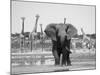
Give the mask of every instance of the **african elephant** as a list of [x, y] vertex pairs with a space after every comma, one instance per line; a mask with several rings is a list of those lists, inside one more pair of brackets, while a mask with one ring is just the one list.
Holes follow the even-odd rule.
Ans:
[[60, 59], [61, 61], [60, 57], [62, 53], [62, 61], [61, 65], [63, 66], [64, 64], [65, 66], [67, 62], [67, 65], [71, 65], [70, 56], [71, 51], [70, 50], [70, 45], [71, 37], [77, 33], [77, 29], [72, 25], [71, 24], [67, 24], [59, 23], [60, 24], [54, 23], [56, 24], [53, 23], [48, 25], [47, 26], [44, 31], [48, 37], [50, 37], [52, 41], [52, 46], [53, 44], [52, 48], [52, 52], [55, 60], [55, 65], [60, 65]]

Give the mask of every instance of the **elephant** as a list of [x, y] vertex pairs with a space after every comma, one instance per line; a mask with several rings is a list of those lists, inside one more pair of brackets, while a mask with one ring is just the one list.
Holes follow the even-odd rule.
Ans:
[[[44, 31], [47, 36], [51, 38], [52, 42], [52, 53], [54, 57], [55, 61], [55, 65], [59, 65], [66, 66], [66, 62], [69, 67], [71, 64], [70, 55], [71, 53], [70, 48], [70, 44], [72, 36], [73, 36], [77, 34], [77, 29], [71, 24], [56, 23], [50, 23], [52, 24], [48, 24], [45, 29]], [[62, 61], [60, 57], [61, 56], [62, 53]], [[60, 63], [61, 60], [62, 63]]]

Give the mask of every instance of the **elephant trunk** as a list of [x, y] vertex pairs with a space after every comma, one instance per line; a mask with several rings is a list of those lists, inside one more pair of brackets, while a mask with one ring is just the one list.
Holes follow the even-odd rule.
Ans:
[[60, 45], [62, 49], [62, 50], [66, 50], [67, 52], [71, 53], [70, 48], [70, 39], [67, 39], [67, 36], [64, 36], [60, 37]]

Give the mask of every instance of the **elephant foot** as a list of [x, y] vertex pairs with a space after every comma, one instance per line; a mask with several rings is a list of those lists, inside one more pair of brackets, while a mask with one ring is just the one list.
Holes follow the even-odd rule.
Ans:
[[66, 64], [62, 64], [64, 65], [60, 65], [63, 67], [68, 66]]
[[67, 66], [72, 66], [72, 64], [67, 64]]
[[73, 53], [72, 52], [68, 50], [69, 54]]
[[54, 64], [56, 66], [60, 64]]
[[53, 66], [57, 66], [55, 67], [60, 66], [60, 64], [56, 64]]
[[66, 63], [62, 63], [61, 66], [67, 66]]
[[58, 63], [53, 64], [56, 66], [57, 66], [61, 65]]

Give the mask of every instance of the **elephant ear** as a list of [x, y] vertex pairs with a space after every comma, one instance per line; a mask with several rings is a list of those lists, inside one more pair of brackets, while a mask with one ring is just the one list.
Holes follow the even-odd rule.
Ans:
[[51, 24], [47, 25], [47, 26], [44, 31], [48, 37], [50, 37], [52, 40], [57, 41], [56, 34], [56, 25], [58, 24]]
[[77, 34], [77, 29], [71, 24], [65, 24], [66, 26], [66, 32], [69, 37], [72, 37]]

